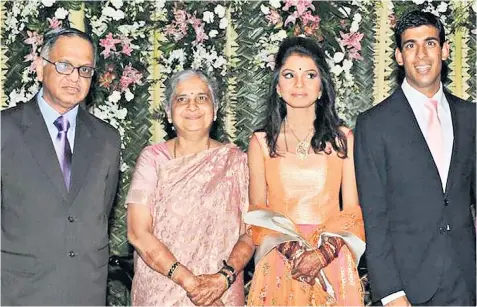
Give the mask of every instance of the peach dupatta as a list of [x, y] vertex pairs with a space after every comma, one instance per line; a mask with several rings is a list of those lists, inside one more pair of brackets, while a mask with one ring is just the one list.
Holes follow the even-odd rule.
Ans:
[[[322, 305], [331, 306], [335, 305], [344, 306], [363, 306], [363, 291], [357, 269], [357, 265], [359, 261], [352, 247], [347, 244], [341, 250], [339, 256], [323, 270], [333, 290], [333, 296], [325, 292], [318, 286], [310, 286], [292, 279], [289, 265], [281, 254], [274, 249], [262, 257], [256, 264], [256, 270], [248, 300], [248, 305], [309, 305], [313, 306]], [[328, 233], [337, 234], [345, 232], [353, 235], [364, 242], [364, 227], [360, 206], [354, 206], [329, 217], [324, 223], [319, 225], [299, 224], [294, 226], [310, 246], [318, 246], [321, 236]], [[278, 244], [291, 239], [277, 232], [257, 226], [251, 226], [254, 243], [259, 246], [271, 238]], [[257, 285], [262, 285], [258, 292]]]

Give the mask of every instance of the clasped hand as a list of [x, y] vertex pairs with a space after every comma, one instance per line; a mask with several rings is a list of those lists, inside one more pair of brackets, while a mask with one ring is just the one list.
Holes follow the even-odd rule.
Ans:
[[325, 292], [326, 290], [326, 285], [323, 278], [320, 273], [320, 270], [326, 266], [320, 259], [318, 255], [320, 251], [314, 250], [310, 250], [304, 252], [298, 257], [291, 262], [292, 266], [291, 272], [294, 279], [300, 281], [305, 282], [312, 286], [315, 285], [316, 277]]
[[193, 276], [189, 282], [185, 285], [184, 290], [186, 290], [188, 298], [197, 306], [224, 306], [224, 305], [220, 298], [227, 289], [226, 282], [224, 276], [217, 274], [205, 274], [203, 275]]

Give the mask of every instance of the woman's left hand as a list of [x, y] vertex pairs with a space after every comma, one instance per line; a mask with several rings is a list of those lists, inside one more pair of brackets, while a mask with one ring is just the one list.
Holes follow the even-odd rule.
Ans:
[[226, 282], [225, 277], [219, 274], [205, 274], [197, 276], [198, 284], [196, 287], [189, 292], [187, 294], [189, 298], [195, 305], [200, 306], [210, 306], [220, 299], [220, 298], [226, 290]]
[[300, 281], [305, 282], [313, 286], [315, 283], [315, 278], [318, 278], [319, 281], [324, 290], [326, 290], [326, 286], [319, 272], [325, 265], [321, 260], [317, 253], [320, 252], [316, 250], [311, 251], [306, 251], [296, 259], [293, 262], [291, 273], [293, 278]]

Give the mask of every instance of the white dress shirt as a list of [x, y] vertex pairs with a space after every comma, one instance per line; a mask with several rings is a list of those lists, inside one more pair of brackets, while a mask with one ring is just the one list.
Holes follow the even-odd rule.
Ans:
[[[453, 133], [452, 119], [449, 104], [443, 92], [442, 82], [439, 89], [432, 98], [429, 98], [414, 88], [404, 79], [401, 87], [410, 105], [423, 135], [427, 139], [428, 117], [429, 115], [424, 103], [429, 99], [435, 99], [438, 103], [437, 111], [439, 120], [443, 131], [444, 149], [443, 173], [441, 177], [441, 180], [443, 191], [445, 191], [451, 159], [454, 138]], [[381, 301], [383, 305], [384, 305], [398, 298], [406, 295], [404, 291], [399, 291], [397, 292], [385, 297]]]

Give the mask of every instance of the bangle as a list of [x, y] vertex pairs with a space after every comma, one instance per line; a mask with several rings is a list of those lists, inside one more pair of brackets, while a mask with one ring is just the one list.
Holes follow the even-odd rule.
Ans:
[[177, 268], [180, 264], [177, 260], [171, 267], [168, 272], [167, 277], [170, 279], [172, 279], [172, 277]]
[[229, 270], [231, 273], [235, 273], [235, 268], [230, 265], [224, 260], [223, 261], [223, 265], [224, 265], [223, 269]]
[[230, 288], [231, 285], [229, 279], [228, 275], [223, 271], [221, 270], [217, 273], [225, 277], [226, 285], [226, 290]]
[[223, 262], [224, 266], [219, 270], [225, 273], [229, 283], [229, 287], [230, 286], [235, 282], [237, 275], [234, 267], [230, 265], [224, 260]]

